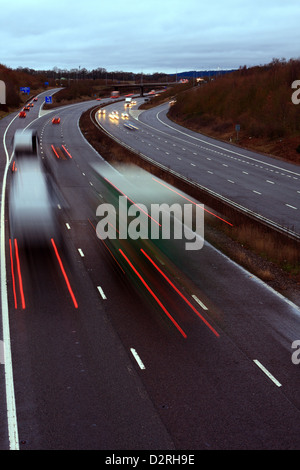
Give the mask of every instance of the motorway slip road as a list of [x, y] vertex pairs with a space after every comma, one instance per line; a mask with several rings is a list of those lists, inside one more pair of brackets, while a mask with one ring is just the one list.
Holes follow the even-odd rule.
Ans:
[[[85, 140], [78, 127], [78, 118], [92, 103], [72, 105], [60, 111], [61, 122], [58, 126], [51, 125], [51, 114], [42, 116], [33, 123], [41, 137], [41, 152], [63, 198], [61, 219], [62, 249], [59, 244], [41, 252], [34, 249], [20, 250], [18, 262], [21, 274], [25, 305], [21, 303], [19, 270], [12, 271], [9, 228], [6, 218], [4, 246], [6, 256], [7, 302], [8, 318], [2, 318], [1, 333], [3, 340], [4, 324], [9, 319], [14, 393], [15, 397], [16, 448], [31, 449], [167, 450], [238, 449], [300, 449], [298, 428], [300, 403], [298, 366], [292, 362], [292, 342], [300, 339], [299, 308], [281, 296], [206, 243], [203, 249], [193, 253], [184, 250], [179, 239], [168, 255], [142, 245], [154, 263], [140, 251], [140, 245], [123, 244], [122, 252], [109, 250], [95, 234], [97, 205], [108, 195], [106, 186], [95, 176], [91, 165], [97, 163], [107, 165]], [[6, 397], [6, 364], [1, 364], [0, 445], [2, 449], [12, 448]], [[14, 121], [7, 134], [7, 148], [11, 152], [10, 138], [20, 122]], [[12, 272], [16, 275], [17, 305], [14, 296]], [[8, 118], [0, 123], [1, 136], [9, 122]], [[1, 145], [1, 171], [6, 157]], [[62, 153], [66, 158], [58, 159], [52, 147]], [[70, 155], [63, 153], [63, 145]], [[70, 292], [62, 267], [69, 282]]]

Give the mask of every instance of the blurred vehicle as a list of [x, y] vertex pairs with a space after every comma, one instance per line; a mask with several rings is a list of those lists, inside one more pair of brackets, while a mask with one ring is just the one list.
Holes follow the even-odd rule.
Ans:
[[122, 113], [121, 117], [123, 118], [121, 119], [129, 119], [129, 115], [126, 113]]
[[120, 96], [120, 92], [118, 91], [112, 91], [111, 94], [111, 98], [112, 98], [114, 99], [119, 97]]
[[57, 116], [52, 119], [52, 124], [59, 124], [60, 122], [60, 117], [57, 117]]
[[23, 110], [26, 111], [30, 111], [30, 107], [27, 105], [25, 106], [24, 106]]
[[36, 131], [32, 129], [28, 129], [24, 130], [19, 129], [14, 133], [13, 143], [14, 157], [18, 160], [22, 160], [26, 158], [33, 158], [31, 157], [37, 158], [37, 154], [39, 142], [38, 136]]
[[44, 245], [49, 242], [53, 238], [59, 236], [56, 198], [53, 181], [50, 174], [46, 173], [44, 165], [38, 155], [38, 151], [39, 139], [36, 131], [31, 129], [21, 130], [20, 129], [15, 132], [13, 143], [15, 162], [18, 168], [18, 172], [13, 172], [9, 187], [9, 219], [10, 233], [12, 238], [17, 238], [20, 245], [24, 244], [28, 245]]
[[51, 188], [51, 184], [43, 170], [42, 166], [39, 160], [35, 159], [26, 159], [22, 164], [22, 168], [16, 172], [11, 180], [9, 198], [9, 221], [11, 238], [17, 238], [19, 245], [28, 245], [41, 246], [49, 243], [52, 238], [57, 238], [59, 231], [56, 205], [54, 203], [53, 192]]
[[102, 99], [100, 98], [95, 99], [98, 101], [99, 101]]
[[32, 100], [34, 101], [38, 101], [38, 98], [36, 97]]
[[119, 119], [119, 115], [118, 111], [114, 111], [116, 110], [112, 111], [109, 115], [110, 118], [113, 119]]
[[19, 114], [19, 118], [25, 118], [26, 116], [26, 112], [22, 110]]
[[104, 114], [102, 115], [106, 114], [106, 109], [104, 108], [100, 108], [102, 109], [99, 109], [98, 113], [100, 114]]
[[[109, 207], [98, 206], [96, 215], [103, 217], [96, 228], [97, 236], [106, 242], [116, 257], [120, 262], [120, 246], [130, 248], [131, 254], [139, 252], [142, 247], [149, 249], [154, 252], [158, 250], [181, 264], [185, 259], [184, 249], [178, 251], [178, 247], [184, 243], [186, 249], [199, 249], [203, 246], [204, 240], [203, 206], [198, 201], [188, 198], [191, 204], [188, 211], [186, 201], [187, 195], [178, 191], [170, 185], [166, 185], [164, 181], [153, 177], [150, 173], [134, 165], [130, 166], [120, 164], [110, 168], [102, 163], [92, 163], [91, 167], [95, 175], [106, 189], [102, 191], [103, 200], [109, 203]], [[132, 224], [133, 219], [129, 215], [129, 211], [134, 218], [137, 214], [139, 220], [137, 224]], [[137, 211], [131, 211], [132, 206], [136, 207]], [[194, 244], [194, 248], [186, 247]], [[128, 125], [127, 121], [124, 125]]]

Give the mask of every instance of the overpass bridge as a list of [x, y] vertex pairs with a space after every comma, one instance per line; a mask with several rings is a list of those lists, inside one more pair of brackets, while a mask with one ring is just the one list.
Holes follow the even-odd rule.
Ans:
[[161, 82], [149, 83], [145, 82], [145, 83], [126, 84], [120, 83], [112, 84], [111, 86], [114, 91], [119, 91], [122, 95], [124, 90], [133, 89], [133, 90], [140, 89], [140, 96], [144, 96], [144, 93], [148, 92], [154, 89], [160, 89], [166, 87], [173, 86], [178, 84], [178, 82]]

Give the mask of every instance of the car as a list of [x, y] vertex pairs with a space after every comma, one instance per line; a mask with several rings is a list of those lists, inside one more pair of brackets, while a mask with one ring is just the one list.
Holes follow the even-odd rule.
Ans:
[[53, 118], [52, 121], [53, 124], [59, 124], [60, 122], [60, 117], [57, 117], [57, 116]]
[[99, 109], [99, 112], [98, 110], [99, 114], [106, 114], [106, 109], [102, 108], [103, 109]]
[[123, 118], [121, 119], [129, 119], [129, 115], [126, 113], [122, 113], [121, 117]]
[[23, 109], [23, 111], [30, 111], [30, 108], [27, 104]]
[[98, 101], [99, 101], [102, 99], [100, 98], [95, 99]]
[[25, 118], [26, 117], [26, 113], [23, 109], [19, 114], [19, 118]]
[[114, 110], [109, 114], [109, 116], [110, 118], [115, 119], [119, 119], [119, 115], [118, 111]]
[[38, 98], [36, 97], [32, 100], [34, 101], [38, 101]]

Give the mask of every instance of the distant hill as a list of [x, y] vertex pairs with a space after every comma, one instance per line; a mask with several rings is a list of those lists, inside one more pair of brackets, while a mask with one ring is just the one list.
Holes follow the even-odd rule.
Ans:
[[225, 69], [223, 70], [220, 69], [216, 70], [202, 70], [198, 71], [194, 70], [195, 71], [189, 71], [179, 72], [175, 74], [168, 74], [173, 77], [177, 76], [177, 80], [184, 78], [190, 79], [196, 77], [200, 78], [207, 77], [212, 77], [219, 76], [233, 72], [238, 69]]

